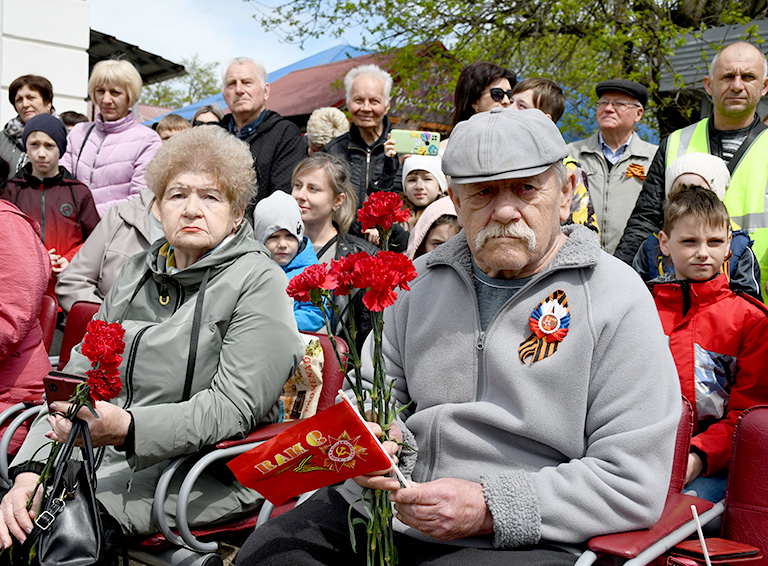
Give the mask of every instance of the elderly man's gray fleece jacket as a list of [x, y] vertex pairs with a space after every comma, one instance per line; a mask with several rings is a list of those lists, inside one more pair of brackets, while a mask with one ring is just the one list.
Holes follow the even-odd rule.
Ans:
[[[681, 400], [677, 373], [652, 298], [634, 270], [600, 250], [597, 235], [579, 225], [562, 228], [569, 238], [549, 266], [530, 280], [498, 313], [485, 331], [481, 331], [469, 249], [464, 231], [415, 263], [420, 274], [385, 313], [384, 349], [389, 379], [394, 379], [399, 404], [412, 404], [401, 414], [418, 452], [403, 455], [401, 466], [419, 483], [452, 476], [481, 483], [494, 522], [493, 546], [507, 548], [547, 541], [570, 544], [582, 542], [595, 535], [646, 527], [657, 521], [666, 498]], [[568, 332], [554, 353], [532, 364], [519, 358], [518, 346], [530, 336], [529, 319], [536, 306], [560, 289], [566, 294], [571, 317]], [[364, 349], [364, 376], [369, 382], [373, 341], [370, 336]], [[341, 492], [352, 500], [348, 482]], [[475, 546], [479, 540], [464, 540], [458, 543]]]

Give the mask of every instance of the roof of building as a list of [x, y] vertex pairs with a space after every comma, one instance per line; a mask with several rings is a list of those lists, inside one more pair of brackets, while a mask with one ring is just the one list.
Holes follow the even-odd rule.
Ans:
[[[674, 48], [674, 53], [668, 61], [668, 65], [662, 73], [659, 88], [660, 92], [671, 92], [684, 89], [704, 90], [702, 80], [708, 73], [709, 66], [716, 53], [724, 46], [740, 40], [747, 40], [759, 47], [766, 55], [768, 52], [768, 19], [754, 20], [748, 24], [721, 26], [708, 29], [702, 32], [693, 32], [683, 36], [684, 43], [678, 47]], [[761, 45], [756, 45], [759, 40]]]

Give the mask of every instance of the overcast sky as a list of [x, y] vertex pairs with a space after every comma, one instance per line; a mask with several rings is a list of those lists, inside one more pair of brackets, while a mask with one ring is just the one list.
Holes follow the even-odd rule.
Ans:
[[269, 72], [273, 71], [341, 43], [351, 43], [343, 39], [329, 38], [307, 42], [304, 51], [295, 45], [280, 42], [276, 34], [264, 31], [253, 17], [257, 10], [254, 4], [240, 0], [130, 0], [122, 2], [111, 0], [88, 0], [90, 7], [90, 27], [177, 63], [183, 58], [197, 54], [203, 62], [217, 61], [223, 63], [236, 56], [245, 56], [262, 60]]

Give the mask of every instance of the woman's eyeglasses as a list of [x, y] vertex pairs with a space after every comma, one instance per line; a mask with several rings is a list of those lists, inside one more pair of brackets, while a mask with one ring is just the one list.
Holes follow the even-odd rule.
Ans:
[[497, 87], [493, 87], [495, 88], [491, 88], [486, 92], [489, 92], [492, 99], [496, 102], [500, 102], [504, 99], [505, 95], [511, 102], [513, 93], [512, 89], [506, 90], [507, 91]]
[[219, 125], [221, 124], [217, 121], [204, 121], [194, 120], [192, 123], [193, 126], [212, 125]]

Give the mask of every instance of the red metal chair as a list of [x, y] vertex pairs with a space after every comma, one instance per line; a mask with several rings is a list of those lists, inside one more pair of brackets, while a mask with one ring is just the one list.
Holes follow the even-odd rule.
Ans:
[[47, 293], [43, 295], [40, 313], [38, 319], [40, 323], [43, 336], [43, 341], [47, 353], [50, 350], [56, 326], [59, 307], [56, 296]]
[[[291, 501], [275, 509], [267, 501], [260, 511], [230, 523], [221, 524], [199, 529], [190, 529], [187, 520], [186, 503], [197, 479], [206, 468], [214, 462], [222, 460], [228, 460], [247, 451], [293, 426], [297, 420], [258, 427], [245, 438], [224, 441], [217, 444], [213, 451], [201, 457], [191, 469], [183, 482], [179, 491], [176, 516], [177, 530], [170, 530], [165, 516], [164, 505], [168, 487], [175, 472], [187, 457], [183, 456], [175, 459], [166, 469], [158, 482], [153, 509], [153, 516], [162, 533], [144, 540], [140, 546], [145, 549], [166, 547], [168, 542], [189, 548], [200, 553], [214, 553], [219, 546], [215, 541], [201, 542], [199, 538], [209, 539], [217, 535], [245, 530], [251, 530], [271, 516], [276, 516], [292, 508], [297, 502]], [[319, 338], [324, 353], [323, 386], [318, 406], [318, 412], [334, 404], [338, 389], [343, 388], [344, 374], [333, 350], [331, 337], [323, 334], [305, 333]], [[339, 338], [334, 337], [342, 354], [342, 361], [345, 361], [348, 350], [347, 344]]]
[[673, 546], [686, 538], [696, 530], [692, 522], [691, 505], [695, 504], [703, 524], [722, 514], [723, 502], [715, 504], [697, 497], [683, 494], [687, 463], [693, 429], [693, 411], [689, 402], [683, 397], [683, 408], [677, 434], [670, 485], [661, 518], [652, 528], [635, 531], [598, 536], [591, 539], [587, 545], [589, 550], [584, 552], [576, 564], [580, 566], [594, 563], [600, 557], [608, 555], [625, 559], [627, 565], [637, 565], [646, 564]]
[[70, 358], [72, 348], [81, 342], [86, 332], [86, 327], [98, 310], [101, 305], [97, 303], [81, 301], [75, 303], [72, 307], [68, 315], [64, 331], [57, 369], [61, 371], [66, 365]]
[[762, 557], [748, 563], [757, 566], [768, 566], [768, 482], [765, 477], [768, 472], [768, 406], [757, 406], [746, 410], [741, 414], [735, 428], [733, 446], [721, 533], [722, 538], [759, 547]]

